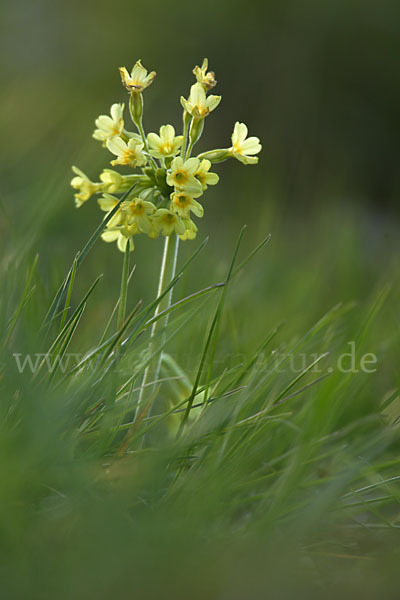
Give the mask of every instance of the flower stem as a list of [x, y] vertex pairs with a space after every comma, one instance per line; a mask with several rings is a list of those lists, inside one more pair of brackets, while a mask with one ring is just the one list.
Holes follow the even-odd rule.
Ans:
[[[159, 297], [175, 276], [179, 246], [179, 237], [174, 233], [165, 238], [164, 248], [163, 252], [157, 293], [157, 297]], [[155, 365], [150, 363], [146, 368], [144, 373], [136, 411], [135, 420], [142, 409], [146, 393], [150, 396], [153, 386], [148, 389], [150, 380], [156, 381], [159, 376], [161, 365], [161, 351]], [[154, 339], [159, 332], [163, 332], [159, 343], [163, 346], [165, 335], [165, 331], [168, 321], [168, 313], [164, 318], [158, 320], [153, 323], [150, 336], [149, 351], [150, 357], [154, 350]], [[154, 316], [156, 316], [171, 306], [173, 289], [162, 299], [156, 308]]]
[[188, 139], [188, 135], [190, 120], [187, 116], [187, 114], [184, 110], [183, 120], [184, 124], [183, 137], [183, 141], [181, 149], [181, 158], [184, 158], [186, 153], [187, 143]]
[[185, 158], [186, 161], [189, 157], [190, 159], [191, 152], [194, 145], [191, 141], [190, 143], [187, 150]]
[[117, 330], [121, 329], [124, 323], [126, 311], [127, 297], [128, 282], [129, 274], [130, 252], [130, 244], [128, 240], [123, 259], [123, 263], [121, 281], [119, 304], [117, 323]]
[[154, 169], [159, 168], [155, 160], [149, 153], [149, 149], [147, 140], [143, 126], [143, 99], [142, 94], [132, 93], [130, 98], [129, 105], [129, 109], [132, 120], [134, 124], [139, 132], [143, 142], [144, 148], [149, 157]]

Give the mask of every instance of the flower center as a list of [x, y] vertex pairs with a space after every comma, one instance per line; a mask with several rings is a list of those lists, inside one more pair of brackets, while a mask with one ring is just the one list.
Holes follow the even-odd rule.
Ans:
[[185, 207], [189, 205], [190, 203], [190, 197], [189, 197], [185, 195], [178, 195], [176, 196], [175, 197], [175, 203], [179, 204], [180, 206]]
[[136, 216], [140, 216], [143, 215], [145, 208], [142, 203], [138, 202], [135, 202], [131, 204], [130, 209], [131, 213]]
[[175, 180], [179, 183], [180, 183], [184, 182], [187, 178], [187, 177], [186, 173], [181, 171], [177, 171], [175, 174]]
[[171, 144], [167, 143], [165, 143], [161, 145], [160, 149], [161, 153], [166, 155], [171, 153], [172, 152], [172, 148]]
[[197, 173], [195, 176], [202, 185], [204, 185], [206, 177], [207, 176], [203, 173]]
[[123, 154], [123, 161], [128, 164], [129, 163], [136, 160], [137, 158], [136, 152], [135, 151], [130, 149], [130, 150], [125, 151]]

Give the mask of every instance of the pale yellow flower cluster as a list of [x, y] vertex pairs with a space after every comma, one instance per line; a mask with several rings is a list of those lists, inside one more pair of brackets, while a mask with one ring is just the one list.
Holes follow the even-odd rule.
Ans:
[[[98, 201], [100, 209], [108, 214], [113, 210], [117, 210], [108, 221], [101, 238], [107, 242], [116, 241], [119, 249], [124, 252], [127, 246], [133, 249], [133, 236], [143, 233], [152, 238], [177, 234], [183, 240], [195, 238], [198, 229], [191, 216], [203, 217], [204, 209], [199, 200], [210, 185], [217, 185], [220, 176], [210, 170], [213, 163], [218, 163], [232, 157], [247, 165], [257, 163], [261, 145], [257, 137], [247, 137], [247, 127], [242, 123], [235, 123], [231, 147], [204, 152], [196, 157], [192, 155], [193, 148], [202, 134], [205, 120], [221, 101], [221, 96], [206, 95], [217, 83], [213, 72], [208, 72], [208, 60], [204, 59], [201, 67], [196, 66], [193, 71], [197, 81], [191, 87], [188, 99], [182, 98], [184, 131], [181, 135], [176, 135], [174, 126], [170, 124], [160, 126], [159, 132], [145, 135], [142, 121], [143, 109], [143, 91], [151, 85], [156, 75], [154, 71], [149, 73], [138, 60], [130, 74], [124, 66], [120, 68], [122, 83], [129, 93], [129, 112], [137, 133], [126, 130], [124, 116], [125, 105], [116, 103], [111, 106], [110, 115], [101, 115], [95, 120], [96, 128], [93, 135], [115, 158], [110, 161], [112, 166], [121, 166], [140, 170], [134, 173], [123, 174], [108, 168], [101, 173], [98, 182], [93, 182], [78, 167], [73, 167], [75, 176], [70, 183], [75, 190], [75, 203], [78, 208], [93, 195], [100, 194]], [[120, 197], [123, 193], [127, 195], [122, 203]]]

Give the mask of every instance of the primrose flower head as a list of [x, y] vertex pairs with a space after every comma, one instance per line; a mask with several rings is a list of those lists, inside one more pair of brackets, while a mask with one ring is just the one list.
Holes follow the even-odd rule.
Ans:
[[153, 226], [151, 216], [155, 213], [156, 209], [155, 205], [151, 202], [146, 201], [139, 198], [134, 198], [134, 199], [124, 204], [122, 211], [125, 218], [125, 223], [131, 226], [135, 224], [140, 232], [149, 233], [153, 230]]
[[176, 157], [171, 164], [171, 169], [166, 178], [166, 183], [170, 186], [174, 187], [179, 190], [182, 190], [194, 197], [198, 197], [202, 195], [202, 186], [198, 179], [196, 179], [195, 174], [200, 167], [200, 161], [196, 158], [191, 158], [185, 161], [180, 157]]
[[171, 125], [165, 125], [160, 127], [160, 135], [153, 133], [149, 133], [147, 137], [149, 148], [149, 153], [156, 158], [174, 157], [179, 151], [183, 142], [183, 135], [175, 136], [175, 128]]
[[143, 67], [139, 59], [134, 66], [132, 70], [130, 75], [125, 67], [120, 67], [119, 69], [121, 77], [122, 82], [125, 88], [132, 93], [137, 93], [141, 92], [145, 89], [150, 86], [156, 76], [155, 70], [150, 73]]
[[181, 103], [184, 109], [195, 119], [203, 119], [209, 115], [219, 104], [221, 100], [221, 96], [211, 95], [207, 97], [203, 84], [198, 82], [191, 86], [190, 96], [187, 100], [183, 97], [181, 97]]
[[153, 217], [153, 222], [156, 229], [164, 236], [168, 236], [175, 232], [177, 234], [182, 236], [185, 232], [185, 225], [183, 221], [179, 216], [164, 208], [159, 208], [156, 212]]
[[184, 233], [183, 234], [179, 236], [181, 240], [185, 241], [186, 240], [191, 240], [195, 239], [198, 229], [196, 225], [190, 218], [185, 217], [182, 219], [186, 229]]
[[194, 175], [195, 175], [196, 179], [201, 183], [203, 191], [207, 190], [208, 185], [215, 185], [219, 182], [219, 178], [218, 174], [209, 171], [211, 167], [211, 163], [208, 159], [203, 159], [200, 163]]
[[232, 138], [232, 146], [218, 149], [207, 149], [197, 156], [193, 156], [193, 148], [203, 135], [207, 116], [220, 104], [221, 96], [207, 94], [216, 84], [215, 74], [208, 70], [208, 61], [205, 57], [201, 66], [196, 66], [193, 71], [197, 81], [191, 87], [188, 99], [181, 97], [183, 109], [183, 132], [176, 132], [172, 124], [161, 125], [158, 133], [146, 133], [143, 122], [144, 100], [142, 92], [155, 80], [156, 72], [149, 73], [138, 60], [129, 74], [125, 67], [119, 68], [123, 84], [129, 92], [129, 115], [133, 125], [131, 132], [124, 119], [124, 103], [115, 103], [111, 106], [110, 115], [100, 115], [96, 120], [96, 129], [93, 134], [112, 155], [111, 166], [124, 166], [127, 171], [123, 174], [116, 169], [106, 168], [100, 173], [99, 182], [92, 182], [78, 167], [73, 167], [74, 175], [71, 184], [75, 191], [75, 203], [78, 208], [94, 194], [98, 194], [97, 203], [105, 215], [101, 237], [107, 242], [116, 241], [119, 250], [134, 249], [134, 236], [144, 234], [151, 238], [176, 235], [183, 240], [193, 240], [197, 233], [197, 227], [192, 218], [201, 218], [204, 213], [203, 205], [197, 200], [212, 186], [219, 182], [219, 175], [211, 170], [212, 164], [222, 162], [232, 157], [245, 164], [255, 164], [262, 145], [257, 137], [247, 137], [248, 131], [246, 125], [236, 122]]
[[103, 142], [116, 136], [120, 136], [122, 134], [124, 127], [123, 110], [124, 112], [124, 104], [115, 103], [111, 107], [110, 111], [111, 117], [107, 115], [100, 115], [95, 122], [97, 128], [93, 134], [93, 138]]
[[214, 72], [211, 71], [207, 73], [208, 65], [208, 59], [204, 58], [203, 62], [201, 67], [197, 66], [193, 69], [193, 73], [196, 77], [197, 82], [203, 85], [204, 89], [207, 91], [213, 88], [217, 83]]
[[134, 248], [133, 236], [140, 233], [136, 223], [129, 225], [123, 223], [118, 225], [111, 224], [109, 223], [104, 231], [101, 235], [102, 240], [109, 243], [116, 241], [118, 249], [124, 253], [128, 244], [131, 252]]
[[171, 211], [183, 217], [189, 217], [190, 210], [198, 217], [202, 217], [204, 213], [204, 210], [200, 203], [195, 200], [191, 195], [186, 192], [182, 191], [178, 191], [171, 194]]
[[262, 147], [258, 137], [251, 137], [247, 138], [248, 130], [247, 126], [243, 123], [236, 122], [232, 136], [232, 146], [230, 149], [230, 154], [245, 165], [250, 164], [257, 164], [259, 158], [253, 155], [260, 153]]
[[79, 190], [79, 193], [74, 194], [76, 207], [82, 206], [92, 195], [101, 191], [102, 187], [102, 183], [94, 183], [78, 168], [74, 166], [71, 168], [76, 175], [71, 181], [71, 185], [74, 189]]
[[144, 143], [139, 141], [133, 137], [129, 139], [127, 143], [121, 137], [117, 137], [107, 140], [106, 144], [109, 151], [118, 157], [110, 163], [113, 165], [129, 165], [133, 167], [146, 165], [147, 159], [143, 153]]

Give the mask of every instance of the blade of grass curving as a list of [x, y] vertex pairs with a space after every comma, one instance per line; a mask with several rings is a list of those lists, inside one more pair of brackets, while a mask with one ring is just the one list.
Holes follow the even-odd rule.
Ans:
[[[234, 271], [233, 266], [229, 277], [229, 281], [233, 277], [240, 272], [240, 270], [271, 240], [271, 234], [267, 235], [253, 250], [238, 266]], [[213, 367], [214, 360], [217, 342], [219, 329], [219, 319], [218, 321], [213, 338], [212, 347], [211, 346], [209, 365], [208, 370], [207, 381], [209, 381], [211, 376], [211, 372]], [[207, 402], [208, 390], [206, 387], [205, 398], [205, 405]], [[244, 229], [243, 227], [241, 234], [243, 236]], [[224, 302], [224, 298], [220, 299]]]
[[240, 371], [236, 376], [233, 381], [228, 383], [221, 391], [221, 393], [225, 393], [230, 386], [236, 386], [240, 384], [243, 380], [246, 375], [256, 362], [260, 355], [277, 334], [283, 326], [283, 323], [281, 323], [271, 332], [270, 332], [247, 362], [245, 363]]
[[49, 349], [49, 353], [55, 350], [62, 341], [74, 319], [75, 316], [87, 302], [87, 301], [91, 295], [101, 279], [102, 279], [103, 275], [101, 273], [95, 280], [81, 300], [63, 328], [59, 333]]
[[[131, 341], [135, 340], [143, 333], [144, 329], [140, 329], [141, 325], [146, 322], [146, 319], [154, 307], [169, 291], [172, 287], [181, 277], [180, 274], [164, 291], [163, 293], [136, 315], [132, 322], [132, 324], [140, 320], [140, 322], [128, 337], [123, 343], [125, 350]], [[70, 375], [80, 368], [89, 360], [98, 354], [110, 344], [114, 342], [119, 333], [118, 331], [113, 334], [106, 340], [86, 354], [86, 355], [79, 364], [70, 371]], [[139, 304], [143, 304], [141, 300]]]
[[[269, 411], [275, 406], [282, 403], [284, 399], [287, 399], [298, 394], [321, 381], [330, 375], [330, 373], [318, 378], [290, 396], [286, 397], [287, 392], [311, 370], [317, 364], [328, 354], [326, 353], [318, 357], [284, 388], [271, 404], [269, 404], [255, 415], [251, 416], [253, 418], [257, 417], [256, 425], [251, 433], [250, 438], [254, 437], [259, 434], [259, 425]], [[224, 452], [227, 445], [229, 436], [228, 435], [224, 438], [223, 447]]]
[[[73, 322], [76, 315], [86, 303], [88, 299], [101, 279], [102, 275], [98, 276], [80, 302], [63, 328], [59, 333], [47, 352], [49, 354], [56, 350], [59, 345], [62, 344], [64, 338], [68, 333], [70, 327]], [[45, 358], [40, 364], [38, 368], [35, 373], [34, 377], [36, 377], [45, 362]]]
[[112, 340], [109, 344], [105, 346], [105, 351], [99, 365], [100, 369], [103, 366], [118, 344], [123, 334], [126, 330], [137, 312], [142, 304], [142, 300], [139, 300], [138, 302], [124, 322], [120, 328], [116, 333]]
[[207, 375], [204, 399], [204, 404], [206, 406], [209, 392], [209, 383], [211, 379], [213, 365], [214, 365], [215, 354], [219, 331], [220, 322], [227, 291], [228, 284], [232, 276], [233, 267], [236, 260], [240, 245], [246, 226], [244, 226], [240, 232], [238, 240], [227, 277], [217, 310], [215, 326], [210, 343], [210, 355]]
[[5, 338], [3, 344], [3, 348], [6, 347], [18, 321], [24, 306], [28, 300], [31, 296], [32, 292], [31, 284], [36, 270], [39, 255], [37, 254], [34, 259], [28, 273], [25, 285], [22, 293], [21, 298], [16, 310], [10, 320]]
[[268, 244], [271, 238], [271, 234], [268, 234], [249, 254], [233, 271], [231, 277], [232, 278], [236, 276], [243, 268], [261, 249]]
[[275, 399], [272, 404], [275, 405], [279, 403], [286, 395], [288, 391], [294, 387], [298, 381], [299, 381], [314, 367], [324, 358], [330, 354], [328, 353], [324, 353], [318, 357], [309, 365], [302, 371], [281, 391]]
[[199, 290], [172, 304], [169, 308], [165, 309], [144, 323], [144, 327], [147, 328], [148, 327], [158, 320], [162, 318], [166, 315], [174, 311], [188, 303], [202, 296], [207, 294], [212, 291], [219, 289], [225, 286], [225, 282], [219, 282], [221, 283], [214, 284], [200, 290]]
[[54, 360], [54, 367], [51, 371], [49, 381], [49, 385], [51, 384], [59, 367], [68, 348], [72, 338], [77, 328], [81, 318], [86, 306], [84, 303], [80, 310], [76, 315], [73, 322], [70, 327], [68, 333], [65, 337], [63, 341], [62, 345], [56, 356]]
[[317, 333], [335, 319], [348, 311], [351, 305], [344, 305], [338, 303], [320, 318], [298, 341], [296, 341], [289, 351], [284, 354], [280, 360], [276, 361], [274, 367], [269, 371], [265, 377], [261, 378], [259, 382], [252, 392], [254, 394], [258, 392], [261, 396], [264, 388], [269, 385], [270, 380], [276, 375], [283, 364], [288, 361], [290, 356], [294, 354], [298, 350]]
[[[100, 339], [98, 344], [101, 346], [106, 339], [113, 322], [119, 306], [120, 301], [119, 297], [113, 309], [104, 331]], [[128, 287], [136, 269], [136, 265], [134, 265], [129, 275], [128, 280]]]
[[[222, 311], [226, 295], [228, 281], [230, 281], [240, 245], [246, 226], [244, 226], [240, 232], [232, 259], [224, 285], [220, 300], [217, 307], [205, 344], [192, 390], [187, 402], [187, 406], [180, 425], [177, 436], [180, 436], [190, 413], [200, 380], [205, 362], [208, 351], [213, 339], [215, 330], [222, 313]], [[208, 386], [208, 381], [205, 389], [207, 394]]]
[[290, 394], [281, 398], [277, 401], [274, 402], [275, 405], [281, 404], [286, 401], [291, 399], [297, 396], [308, 389], [312, 387], [316, 384], [331, 376], [332, 376], [333, 372], [330, 372], [320, 376], [314, 380], [309, 383], [305, 385], [301, 388]]
[[76, 261], [75, 271], [78, 269], [104, 230], [108, 223], [117, 212], [124, 201], [125, 201], [135, 188], [137, 184], [135, 182], [121, 197], [113, 209], [109, 212], [96, 229], [84, 247], [76, 256], [73, 264], [69, 272], [57, 292], [44, 319], [43, 326], [47, 326], [57, 312], [67, 290], [71, 279], [75, 261]]
[[66, 320], [70, 302], [75, 279], [77, 264], [77, 255], [74, 259], [71, 271], [71, 275], [66, 295], [66, 299], [63, 311], [62, 310], [60, 323], [59, 332], [62, 330]]

